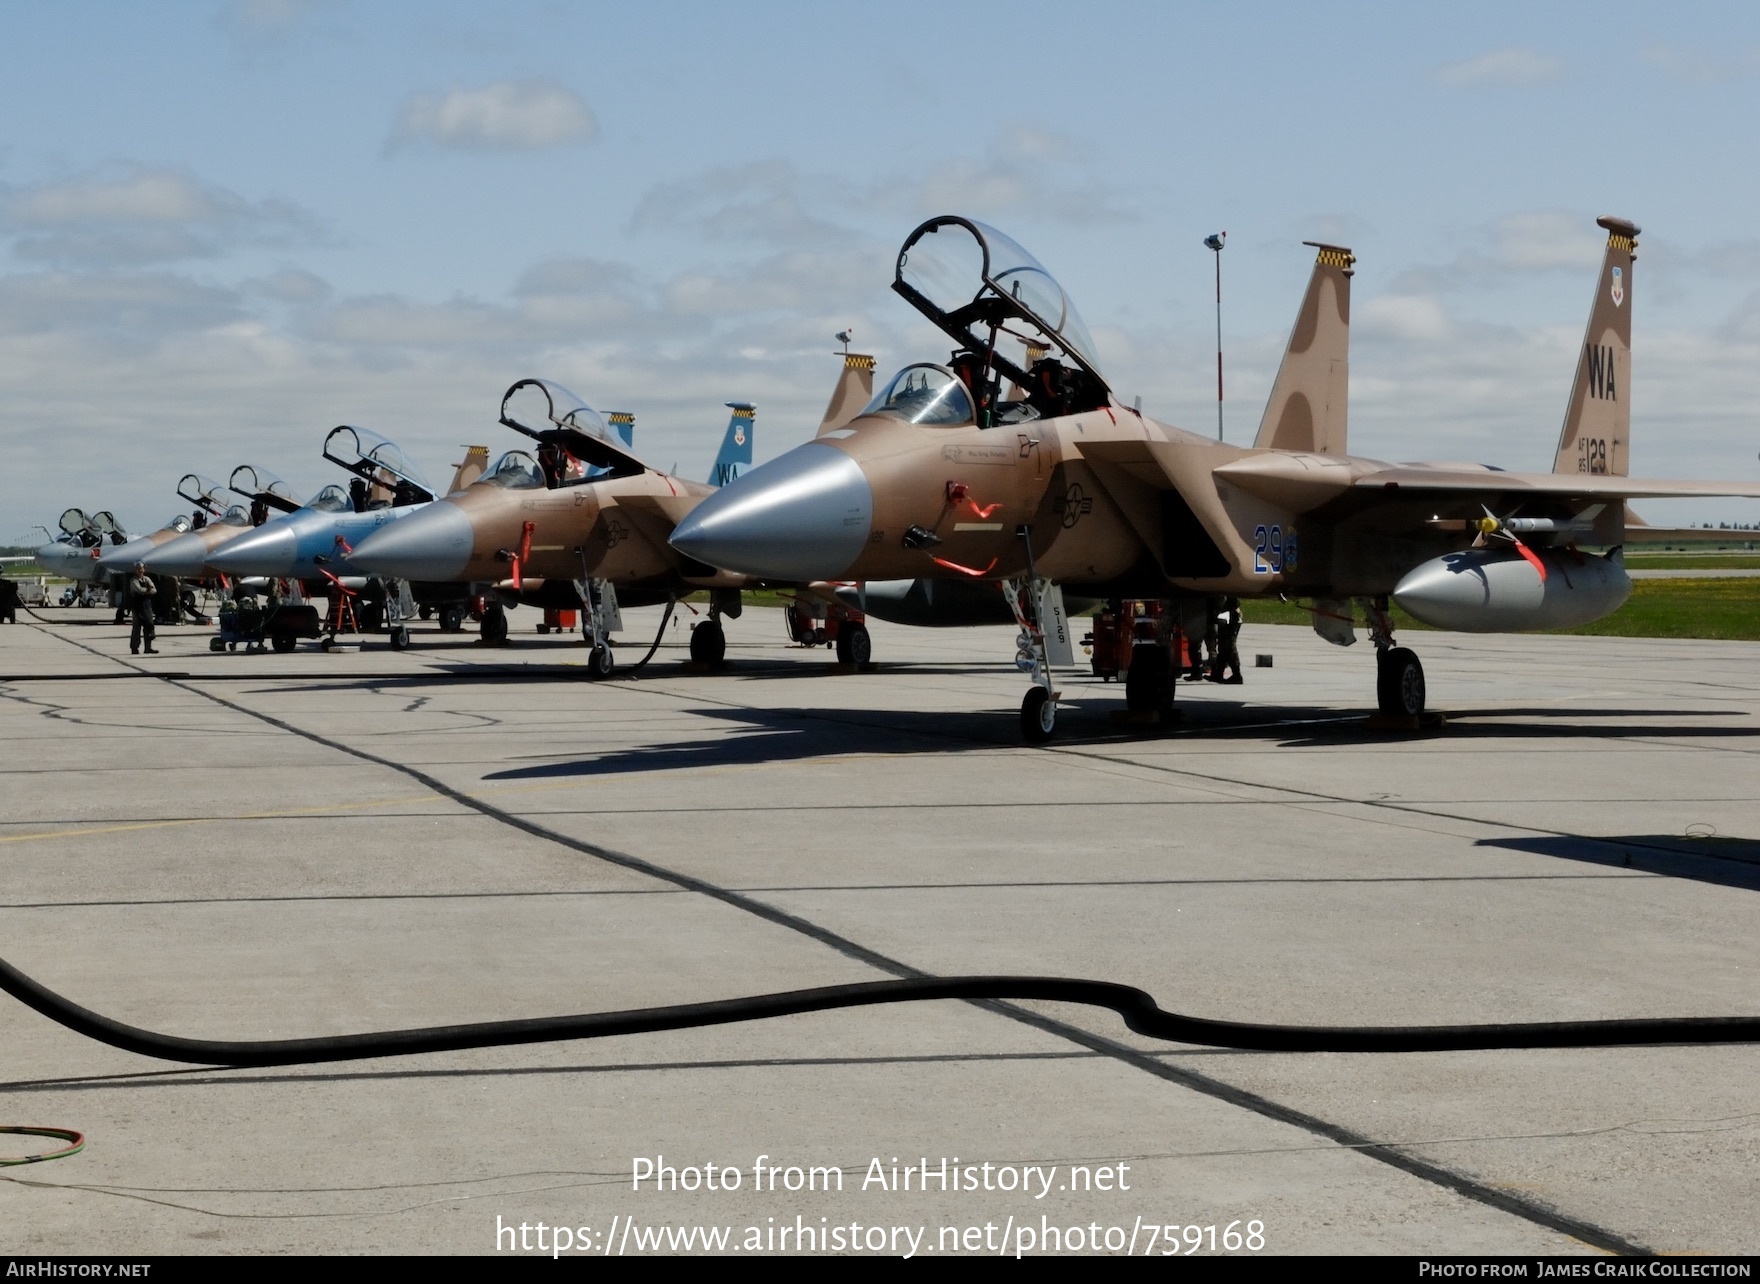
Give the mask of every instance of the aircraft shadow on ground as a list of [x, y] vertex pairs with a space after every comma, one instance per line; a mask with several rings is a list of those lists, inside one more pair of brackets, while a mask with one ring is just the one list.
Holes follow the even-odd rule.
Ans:
[[[1712, 726], [1702, 722], [1621, 722], [1598, 724], [1597, 719], [1640, 719], [1679, 716], [1675, 709], [1497, 709], [1447, 712], [1446, 725], [1410, 731], [1369, 727], [1369, 713], [1342, 714], [1337, 710], [1302, 710], [1285, 708], [1277, 711], [1292, 723], [1310, 720], [1321, 725], [1278, 740], [1282, 748], [1339, 746], [1345, 744], [1389, 744], [1424, 739], [1461, 740], [1561, 740], [1680, 739], [1719, 740], [1760, 738], [1760, 724]], [[1693, 711], [1692, 719], [1749, 717], [1742, 711]], [[1273, 735], [1275, 726], [1243, 727], [1237, 734]], [[1231, 733], [1226, 722], [1218, 722], [1204, 728], [1219, 734]]]
[[1710, 883], [1715, 885], [1760, 891], [1760, 840], [1721, 837], [1687, 838], [1677, 835], [1646, 835], [1591, 837], [1561, 835], [1488, 839], [1480, 840], [1476, 846], [1501, 848], [1607, 867]]
[[691, 710], [692, 715], [729, 725], [731, 733], [636, 747], [573, 760], [540, 764], [490, 773], [482, 778], [489, 781], [542, 779], [688, 770], [693, 768], [765, 765], [857, 754], [904, 755], [993, 750], [1018, 740], [1018, 716], [1011, 712], [962, 713], [953, 719], [941, 714], [868, 709], [817, 710], [791, 709], [709, 709]]

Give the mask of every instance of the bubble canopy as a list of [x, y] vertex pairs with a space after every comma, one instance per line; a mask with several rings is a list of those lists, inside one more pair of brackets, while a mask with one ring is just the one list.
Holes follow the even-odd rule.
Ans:
[[436, 492], [395, 443], [372, 430], [351, 425], [339, 425], [326, 436], [321, 453], [326, 458], [369, 482], [394, 491], [411, 488], [421, 493], [413, 499], [399, 498], [400, 503], [433, 500]]
[[347, 491], [334, 483], [325, 486], [303, 506], [306, 510], [336, 513], [349, 512], [353, 511], [353, 502]]
[[543, 489], [546, 485], [543, 471], [531, 455], [523, 451], [508, 451], [499, 457], [494, 464], [473, 484], [508, 489]]
[[[893, 288], [963, 346], [979, 352], [991, 351], [999, 334], [1008, 334], [1030, 347], [1041, 346], [1075, 364], [1104, 385], [1104, 376], [1098, 371], [1093, 340], [1069, 296], [1038, 260], [1009, 236], [981, 222], [949, 215], [928, 220], [910, 234], [899, 253]], [[1024, 383], [1026, 371], [1000, 353], [992, 354], [993, 364], [1018, 383]]]
[[862, 411], [860, 415], [893, 415], [919, 425], [962, 426], [974, 423], [973, 407], [965, 385], [953, 372], [944, 367], [928, 363], [919, 363], [904, 367]]
[[602, 416], [567, 388], [549, 380], [530, 378], [518, 381], [504, 393], [499, 422], [543, 444], [559, 447], [586, 463], [605, 471], [599, 476], [626, 476], [646, 471], [645, 466], [630, 453]]
[[227, 507], [226, 501], [219, 494], [224, 489], [217, 481], [193, 473], [184, 475], [180, 480], [176, 489], [178, 495], [197, 507], [213, 515], [220, 515]]
[[301, 506], [301, 501], [292, 487], [272, 472], [258, 466], [243, 464], [233, 470], [228, 480], [228, 489], [253, 499], [261, 500], [269, 506], [283, 512], [294, 511]]

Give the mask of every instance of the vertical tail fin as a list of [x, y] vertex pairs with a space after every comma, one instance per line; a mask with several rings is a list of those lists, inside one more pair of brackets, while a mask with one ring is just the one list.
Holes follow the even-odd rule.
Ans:
[[1304, 241], [1318, 251], [1314, 267], [1254, 444], [1258, 448], [1272, 448], [1341, 455], [1347, 452], [1350, 285], [1355, 257], [1348, 248]]
[[823, 435], [850, 422], [866, 406], [873, 396], [873, 379], [876, 362], [872, 355], [845, 352], [843, 369], [833, 391], [817, 435]]
[[452, 494], [462, 491], [479, 479], [487, 469], [489, 453], [487, 446], [476, 445], [465, 447], [466, 454], [463, 460], [457, 465], [454, 477], [447, 493]]
[[612, 432], [625, 448], [633, 448], [633, 432], [636, 415], [632, 412], [611, 411], [605, 415], [605, 419]]
[[725, 486], [750, 467], [753, 459], [753, 434], [756, 408], [748, 402], [729, 402], [732, 414], [709, 480], [711, 485]]
[[1555, 459], [1554, 472], [1628, 476], [1631, 311], [1632, 307], [1632, 270], [1639, 227], [1626, 220], [1603, 215], [1595, 221], [1609, 233], [1602, 267], [1598, 276], [1588, 324]]

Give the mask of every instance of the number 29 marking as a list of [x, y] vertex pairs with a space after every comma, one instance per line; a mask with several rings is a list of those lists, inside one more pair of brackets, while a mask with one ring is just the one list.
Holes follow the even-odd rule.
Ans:
[[1287, 541], [1282, 527], [1278, 525], [1267, 526], [1262, 524], [1254, 528], [1255, 547], [1254, 574], [1267, 574], [1280, 573], [1287, 567], [1293, 568], [1296, 560], [1296, 537], [1294, 531], [1289, 532]]

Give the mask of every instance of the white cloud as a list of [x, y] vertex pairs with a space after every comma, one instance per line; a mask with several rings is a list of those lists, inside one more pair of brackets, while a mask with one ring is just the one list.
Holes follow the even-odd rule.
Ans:
[[1352, 334], [1403, 340], [1439, 340], [1449, 337], [1453, 327], [1446, 311], [1433, 296], [1413, 294], [1387, 294], [1353, 303]]
[[1535, 86], [1553, 83], [1562, 79], [1567, 68], [1562, 58], [1524, 46], [1512, 46], [1498, 49], [1439, 68], [1434, 76], [1439, 84], [1458, 88], [1499, 85]]
[[12, 254], [23, 260], [61, 264], [128, 266], [212, 257], [239, 245], [284, 246], [315, 243], [323, 238], [317, 219], [285, 201], [253, 202], [223, 188], [203, 183], [183, 171], [130, 165], [27, 187], [0, 188], [0, 233], [13, 235]]
[[582, 98], [571, 90], [546, 80], [503, 81], [479, 88], [415, 96], [404, 104], [390, 142], [391, 147], [422, 142], [449, 149], [483, 151], [528, 150], [592, 141], [599, 136], [598, 120]]

